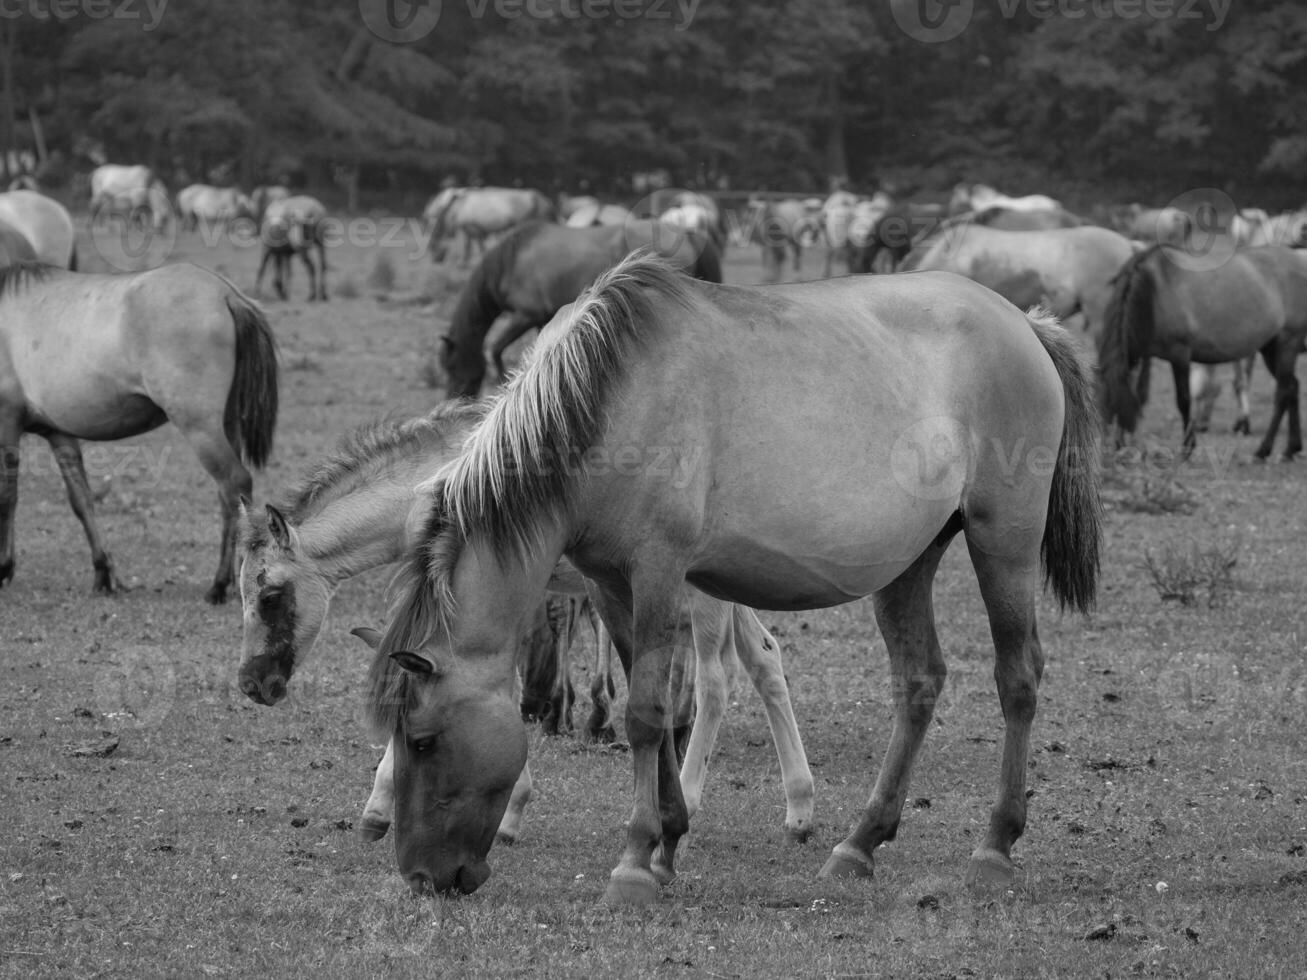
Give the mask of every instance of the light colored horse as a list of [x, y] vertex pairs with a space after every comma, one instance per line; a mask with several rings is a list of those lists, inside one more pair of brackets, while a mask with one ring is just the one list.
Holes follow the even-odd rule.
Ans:
[[17, 497], [19, 438], [24, 431], [39, 434], [50, 443], [65, 481], [72, 507], [82, 524], [91, 547], [97, 593], [118, 588], [113, 566], [96, 524], [78, 439], [115, 440], [147, 432], [171, 420], [191, 444], [205, 469], [218, 484], [222, 519], [219, 567], [206, 597], [211, 602], [223, 602], [232, 579], [238, 499], [251, 493], [252, 481], [245, 463], [261, 468], [271, 452], [278, 402], [276, 343], [263, 313], [225, 278], [183, 262], [132, 275], [94, 276], [38, 266], [15, 266], [0, 273], [0, 533], [0, 585], [12, 577], [14, 565], [13, 515]]
[[[620, 225], [579, 229], [539, 222], [522, 225], [488, 250], [464, 286], [440, 343], [440, 357], [449, 397], [477, 397], [490, 367], [497, 383], [506, 375], [502, 357], [509, 345], [533, 329], [539, 329], [593, 281], [635, 249], [652, 246], [671, 264], [700, 279], [722, 281], [721, 259], [714, 241], [706, 232], [671, 229], [660, 222], [640, 218]], [[511, 315], [507, 325], [491, 332], [496, 321], [504, 312]]]
[[[270, 261], [274, 264], [273, 280], [275, 289], [280, 299], [288, 299], [287, 287], [293, 256], [299, 255], [309, 273], [309, 301], [327, 301], [326, 277], [327, 273], [325, 232], [326, 209], [318, 199], [305, 195], [299, 195], [272, 201], [265, 210], [260, 230], [263, 253], [256, 278], [255, 292], [260, 293], [265, 271]], [[318, 267], [313, 266], [312, 253], [315, 248], [318, 254]]]
[[171, 215], [170, 199], [166, 187], [148, 166], [103, 164], [91, 173], [90, 186], [91, 191], [90, 212], [91, 221], [95, 221], [104, 216], [118, 215], [146, 221], [157, 232], [166, 227]]
[[596, 200], [592, 203], [582, 205], [571, 211], [564, 221], [566, 226], [576, 228], [621, 225], [633, 219], [633, 213], [621, 204], [603, 203]]
[[953, 219], [917, 246], [900, 265], [901, 271], [942, 270], [958, 273], [989, 287], [1021, 308], [1042, 304], [1064, 321], [1081, 314], [1085, 331], [1096, 341], [1102, 330], [1105, 313], [1113, 292], [1112, 280], [1133, 253], [1130, 241], [1115, 232], [1094, 226], [1040, 231], [1004, 231]]
[[62, 204], [44, 195], [27, 189], [0, 193], [0, 219], [23, 234], [36, 252], [37, 259], [42, 263], [70, 269], [76, 269], [76, 232], [72, 217]]
[[236, 187], [221, 188], [203, 184], [191, 184], [177, 194], [177, 214], [184, 227], [194, 230], [201, 221], [211, 224], [225, 223], [244, 217], [255, 218], [257, 213], [254, 202]]
[[1307, 246], [1307, 211], [1294, 211], [1268, 217], [1254, 226], [1248, 234], [1247, 245], [1251, 246], [1270, 245], [1278, 245], [1296, 248]]
[[1134, 255], [1119, 273], [1099, 341], [1099, 368], [1105, 421], [1118, 423], [1124, 432], [1133, 432], [1148, 396], [1150, 359], [1155, 356], [1171, 363], [1178, 407], [1184, 431], [1184, 450], [1191, 451], [1197, 441], [1190, 417], [1191, 364], [1223, 364], [1260, 352], [1277, 385], [1272, 418], [1255, 456], [1260, 460], [1270, 456], [1281, 419], [1288, 417], [1287, 459], [1296, 456], [1302, 449], [1296, 362], [1307, 336], [1307, 253], [1279, 245], [1240, 249], [1216, 269], [1189, 269], [1169, 255], [1166, 246], [1154, 246]]
[[1188, 213], [1176, 207], [1152, 208], [1135, 203], [1128, 206], [1122, 216], [1123, 224], [1122, 231], [1128, 238], [1149, 243], [1165, 244], [1182, 248], [1188, 240], [1193, 229], [1193, 219]]
[[255, 219], [261, 222], [269, 206], [278, 201], [285, 200], [293, 195], [287, 187], [280, 185], [260, 185], [253, 190], [250, 196], [250, 200]]
[[[630, 672], [627, 727], [635, 775], [634, 812], [605, 898], [615, 904], [647, 904], [674, 874], [674, 853], [689, 824], [671, 734], [669, 672], [677, 651], [690, 647], [680, 610], [686, 582], [728, 601], [775, 609], [816, 609], [874, 594], [877, 619], [889, 652], [895, 712], [884, 762], [862, 819], [821, 869], [829, 877], [869, 877], [875, 847], [895, 837], [912, 769], [944, 685], [945, 667], [934, 625], [931, 582], [950, 541], [964, 535], [990, 621], [1005, 731], [996, 804], [968, 864], [967, 882], [1011, 883], [1016, 871], [1009, 852], [1025, 827], [1027, 762], [1043, 657], [1034, 616], [1042, 571], [1062, 605], [1087, 609], [1095, 598], [1100, 521], [1093, 390], [1070, 337], [1049, 318], [1027, 316], [991, 291], [952, 274], [859, 276], [756, 289], [699, 283], [637, 255], [603, 276], [546, 337], [454, 461], [433, 480], [426, 532], [395, 582], [395, 600], [370, 678], [372, 722], [394, 741], [396, 853], [400, 872], [415, 891], [473, 891], [489, 877], [486, 855], [526, 752], [513, 698], [511, 638], [563, 554], [595, 584], [600, 612]], [[672, 464], [657, 466], [639, 447], [670, 447]]]
[[950, 213], [957, 214], [968, 212], [980, 212], [995, 208], [1018, 211], [1061, 210], [1062, 206], [1060, 202], [1046, 195], [1037, 194], [1018, 197], [1011, 197], [996, 190], [992, 187], [981, 183], [970, 185], [964, 184], [956, 185], [950, 204]]
[[0, 220], [0, 269], [18, 263], [29, 262], [33, 263], [37, 261], [37, 255], [32, 245], [25, 235], [10, 224]]
[[491, 236], [508, 231], [518, 225], [531, 220], [553, 220], [557, 212], [554, 203], [539, 190], [495, 187], [475, 188], [449, 188], [439, 194], [429, 203], [424, 215], [430, 229], [429, 240], [435, 262], [443, 262], [447, 252], [447, 239], [459, 232], [466, 238], [462, 264], [467, 265], [474, 245], [484, 255], [487, 239]]
[[[430, 503], [413, 489], [457, 456], [464, 440], [484, 415], [485, 405], [458, 403], [441, 407], [426, 417], [362, 429], [335, 455], [327, 460], [297, 493], [287, 515], [270, 506], [264, 519], [244, 514], [239, 578], [244, 612], [240, 688], [259, 704], [279, 701], [294, 670], [309, 655], [327, 615], [331, 598], [343, 580], [375, 567], [401, 559], [409, 543], [421, 537]], [[707, 764], [727, 702], [725, 668], [738, 653], [763, 700], [777, 749], [787, 801], [786, 828], [797, 839], [805, 838], [812, 826], [813, 784], [791, 706], [776, 642], [752, 613], [700, 596], [692, 601], [696, 649], [696, 697], [699, 707], [689, 739], [684, 784], [688, 799], [701, 799]], [[390, 827], [393, 812], [392, 749], [388, 746], [360, 823], [360, 836], [369, 841], [382, 838]], [[531, 789], [530, 769], [524, 766], [497, 834], [502, 840], [516, 840]], [[596, 712], [588, 728], [597, 734], [608, 725], [607, 674], [596, 669], [591, 681]], [[561, 593], [585, 597], [585, 584], [573, 568], [563, 565], [551, 580]], [[559, 671], [567, 671], [567, 648], [557, 650]], [[607, 637], [595, 637], [602, 654]]]
[[671, 228], [687, 233], [708, 235], [720, 250], [725, 250], [727, 238], [723, 214], [716, 200], [711, 196], [692, 191], [680, 191], [673, 195], [662, 212], [657, 216], [659, 221]]

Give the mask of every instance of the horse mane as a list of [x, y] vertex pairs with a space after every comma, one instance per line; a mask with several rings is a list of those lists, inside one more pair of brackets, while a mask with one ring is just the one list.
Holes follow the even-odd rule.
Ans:
[[9, 295], [16, 295], [20, 288], [29, 287], [33, 284], [45, 281], [56, 270], [56, 266], [34, 261], [21, 261], [0, 268], [0, 298]]
[[[1108, 421], [1116, 420], [1126, 432], [1133, 432], [1148, 396], [1150, 370], [1150, 350], [1154, 328], [1153, 304], [1157, 288], [1155, 274], [1143, 264], [1168, 246], [1154, 244], [1131, 256], [1112, 280], [1113, 290], [1106, 309], [1098, 347], [1098, 361], [1104, 416]], [[1137, 366], [1140, 372], [1132, 390], [1131, 375]]]
[[[287, 493], [278, 504], [292, 524], [299, 524], [327, 503], [344, 495], [374, 477], [378, 470], [395, 460], [414, 453], [449, 438], [451, 431], [463, 425], [474, 425], [486, 411], [483, 404], [461, 400], [444, 403], [426, 415], [407, 419], [383, 419], [363, 425], [346, 435], [336, 449], [318, 463], [298, 485]], [[268, 532], [265, 522], [259, 520], [246, 529], [250, 540], [256, 546], [265, 542]]]
[[647, 249], [637, 251], [600, 277], [574, 305], [567, 323], [550, 343], [537, 344], [530, 362], [491, 403], [484, 420], [469, 437], [459, 457], [445, 466], [437, 477], [420, 542], [397, 572], [390, 593], [397, 598], [369, 674], [368, 714], [379, 732], [393, 732], [411, 705], [415, 692], [408, 674], [390, 659], [393, 652], [420, 649], [450, 624], [454, 611], [452, 576], [465, 541], [474, 533], [481, 535], [498, 555], [528, 555], [537, 544], [539, 517], [563, 513], [571, 507], [582, 458], [602, 434], [609, 399], [625, 380], [630, 357], [657, 327], [656, 302], [663, 299], [690, 308], [689, 280]]

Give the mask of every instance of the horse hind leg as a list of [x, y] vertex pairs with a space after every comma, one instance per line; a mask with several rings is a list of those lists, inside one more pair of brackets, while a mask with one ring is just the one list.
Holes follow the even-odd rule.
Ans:
[[0, 588], [12, 580], [15, 566], [15, 539], [14, 520], [18, 497], [18, 483], [19, 479], [21, 426], [17, 419], [7, 412], [0, 415]]
[[1233, 385], [1235, 396], [1238, 406], [1238, 415], [1233, 430], [1236, 434], [1251, 435], [1250, 412], [1250, 394], [1252, 374], [1255, 364], [1256, 354], [1234, 363]]
[[105, 548], [94, 514], [93, 501], [86, 474], [80, 444], [76, 438], [62, 434], [50, 434], [47, 438], [61, 471], [72, 510], [82, 524], [91, 549], [94, 572], [94, 592], [102, 594], [111, 594], [122, 587], [117, 579], [110, 556]]
[[935, 628], [931, 589], [934, 576], [951, 535], [941, 535], [898, 579], [874, 595], [876, 618], [888, 650], [895, 715], [890, 741], [864, 814], [850, 835], [837, 845], [819, 873], [821, 877], [872, 877], [875, 847], [896, 837], [912, 767], [921, 746], [946, 677], [946, 668]]
[[586, 726], [586, 735], [591, 741], [617, 742], [617, 735], [612, 723], [613, 703], [616, 696], [616, 688], [613, 678], [613, 646], [611, 638], [592, 603], [586, 599], [583, 609], [590, 620], [595, 642], [595, 658], [590, 687], [591, 713]]
[[[218, 567], [212, 584], [204, 597], [211, 605], [226, 602], [228, 590], [233, 580], [238, 505], [241, 498], [252, 499], [253, 479], [234, 448], [239, 444], [236, 419], [227, 420], [221, 428], [216, 426], [214, 417], [200, 417], [196, 414], [168, 412], [169, 417], [185, 437], [196, 453], [201, 464], [217, 484], [221, 519], [221, 535]], [[226, 395], [225, 391], [214, 412], [223, 413]]]

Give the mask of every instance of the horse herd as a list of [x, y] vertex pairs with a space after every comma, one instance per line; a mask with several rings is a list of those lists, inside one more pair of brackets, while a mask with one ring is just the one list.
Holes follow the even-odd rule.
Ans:
[[[818, 208], [759, 199], [750, 204], [764, 249], [800, 239], [800, 214], [815, 215], [852, 268], [889, 263], [907, 272], [750, 287], [722, 285], [722, 254], [733, 232], [712, 197], [684, 192], [652, 218], [595, 200], [554, 202], [535, 191], [448, 187], [425, 214], [438, 258], [455, 232], [482, 252], [455, 307], [441, 351], [451, 402], [420, 418], [359, 428], [279, 503], [253, 509], [250, 472], [270, 455], [278, 408], [276, 341], [263, 311], [222, 276], [185, 263], [118, 277], [79, 273], [68, 213], [30, 190], [0, 195], [0, 223], [13, 231], [0, 281], [0, 585], [12, 578], [20, 435], [28, 431], [49, 440], [91, 547], [97, 592], [116, 589], [115, 569], [97, 528], [78, 439], [121, 439], [173, 421], [220, 487], [220, 562], [207, 599], [221, 603], [235, 584], [242, 601], [241, 691], [258, 703], [277, 703], [315, 645], [339, 585], [367, 569], [398, 562], [386, 628], [354, 630], [374, 652], [367, 696], [371, 718], [388, 743], [359, 830], [372, 841], [394, 830], [399, 870], [415, 892], [473, 891], [486, 880], [492, 841], [515, 839], [530, 788], [523, 729], [523, 673], [552, 655], [542, 698], [567, 714], [567, 639], [589, 619], [603, 657], [615, 649], [628, 681], [625, 727], [635, 772], [634, 809], [605, 897], [614, 904], [647, 904], [674, 874], [675, 851], [696, 808], [727, 699], [726, 666], [738, 656], [764, 701], [780, 761], [791, 835], [812, 828], [813, 785], [776, 644], [753, 609], [816, 609], [872, 594], [893, 677], [895, 716], [887, 753], [862, 819], [821, 868], [832, 877], [870, 876], [875, 848], [893, 837], [945, 672], [930, 593], [935, 570], [953, 538], [965, 539], [991, 625], [1005, 732], [997, 798], [966, 872], [969, 884], [1008, 883], [1015, 874], [1010, 850], [1025, 828], [1027, 758], [1043, 660], [1034, 612], [1042, 578], [1064, 608], [1092, 609], [1100, 563], [1097, 445], [1106, 421], [1131, 430], [1146, 397], [1150, 358], [1170, 361], [1190, 449], [1189, 368], [1261, 354], [1278, 381], [1273, 419], [1256, 455], [1265, 459], [1287, 414], [1290, 457], [1302, 449], [1294, 367], [1307, 332], [1307, 256], [1284, 244], [1242, 245], [1218, 268], [1189, 268], [1182, 247], [1082, 223], [1044, 195], [1011, 198], [977, 185], [946, 206], [837, 194]], [[273, 189], [254, 198], [187, 188], [176, 213], [197, 222], [258, 215], [279, 291], [291, 256], [322, 248], [320, 202]], [[162, 186], [143, 168], [93, 181], [92, 213], [153, 217]], [[502, 382], [505, 339], [541, 330], [520, 371], [479, 402], [487, 374]], [[596, 669], [591, 731], [610, 735], [611, 677]], [[310, 274], [310, 298], [325, 299], [325, 253]], [[903, 245], [888, 229], [929, 221]], [[1097, 347], [1099, 385], [1085, 364], [1084, 346]], [[491, 323], [506, 312], [509, 329], [490, 342]]]

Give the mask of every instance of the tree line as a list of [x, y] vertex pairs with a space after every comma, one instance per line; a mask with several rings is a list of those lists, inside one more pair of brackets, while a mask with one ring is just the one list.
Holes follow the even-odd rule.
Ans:
[[[154, 24], [124, 16], [35, 17], [52, 0], [26, 0], [0, 18], [0, 149], [41, 150], [50, 184], [70, 183], [99, 151], [113, 162], [152, 164], [168, 181], [236, 180], [246, 185], [287, 178], [327, 192], [346, 186], [367, 195], [430, 194], [444, 178], [629, 196], [633, 174], [663, 170], [677, 186], [825, 191], [836, 177], [861, 190], [887, 184], [903, 193], [941, 191], [960, 179], [985, 180], [1013, 193], [1044, 191], [1074, 203], [1103, 197], [1163, 201], [1185, 189], [1213, 186], [1250, 205], [1287, 208], [1307, 201], [1299, 175], [1307, 164], [1307, 7], [1293, 0], [1085, 0], [825, 0], [621, 0], [635, 16], [600, 16], [567, 0], [435, 0], [440, 19], [431, 32], [409, 43], [389, 43], [372, 32], [361, 14], [369, 0], [169, 0]], [[902, 24], [931, 11], [966, 15], [960, 34], [935, 43], [914, 38]], [[653, 17], [654, 8], [693, 16]]]

